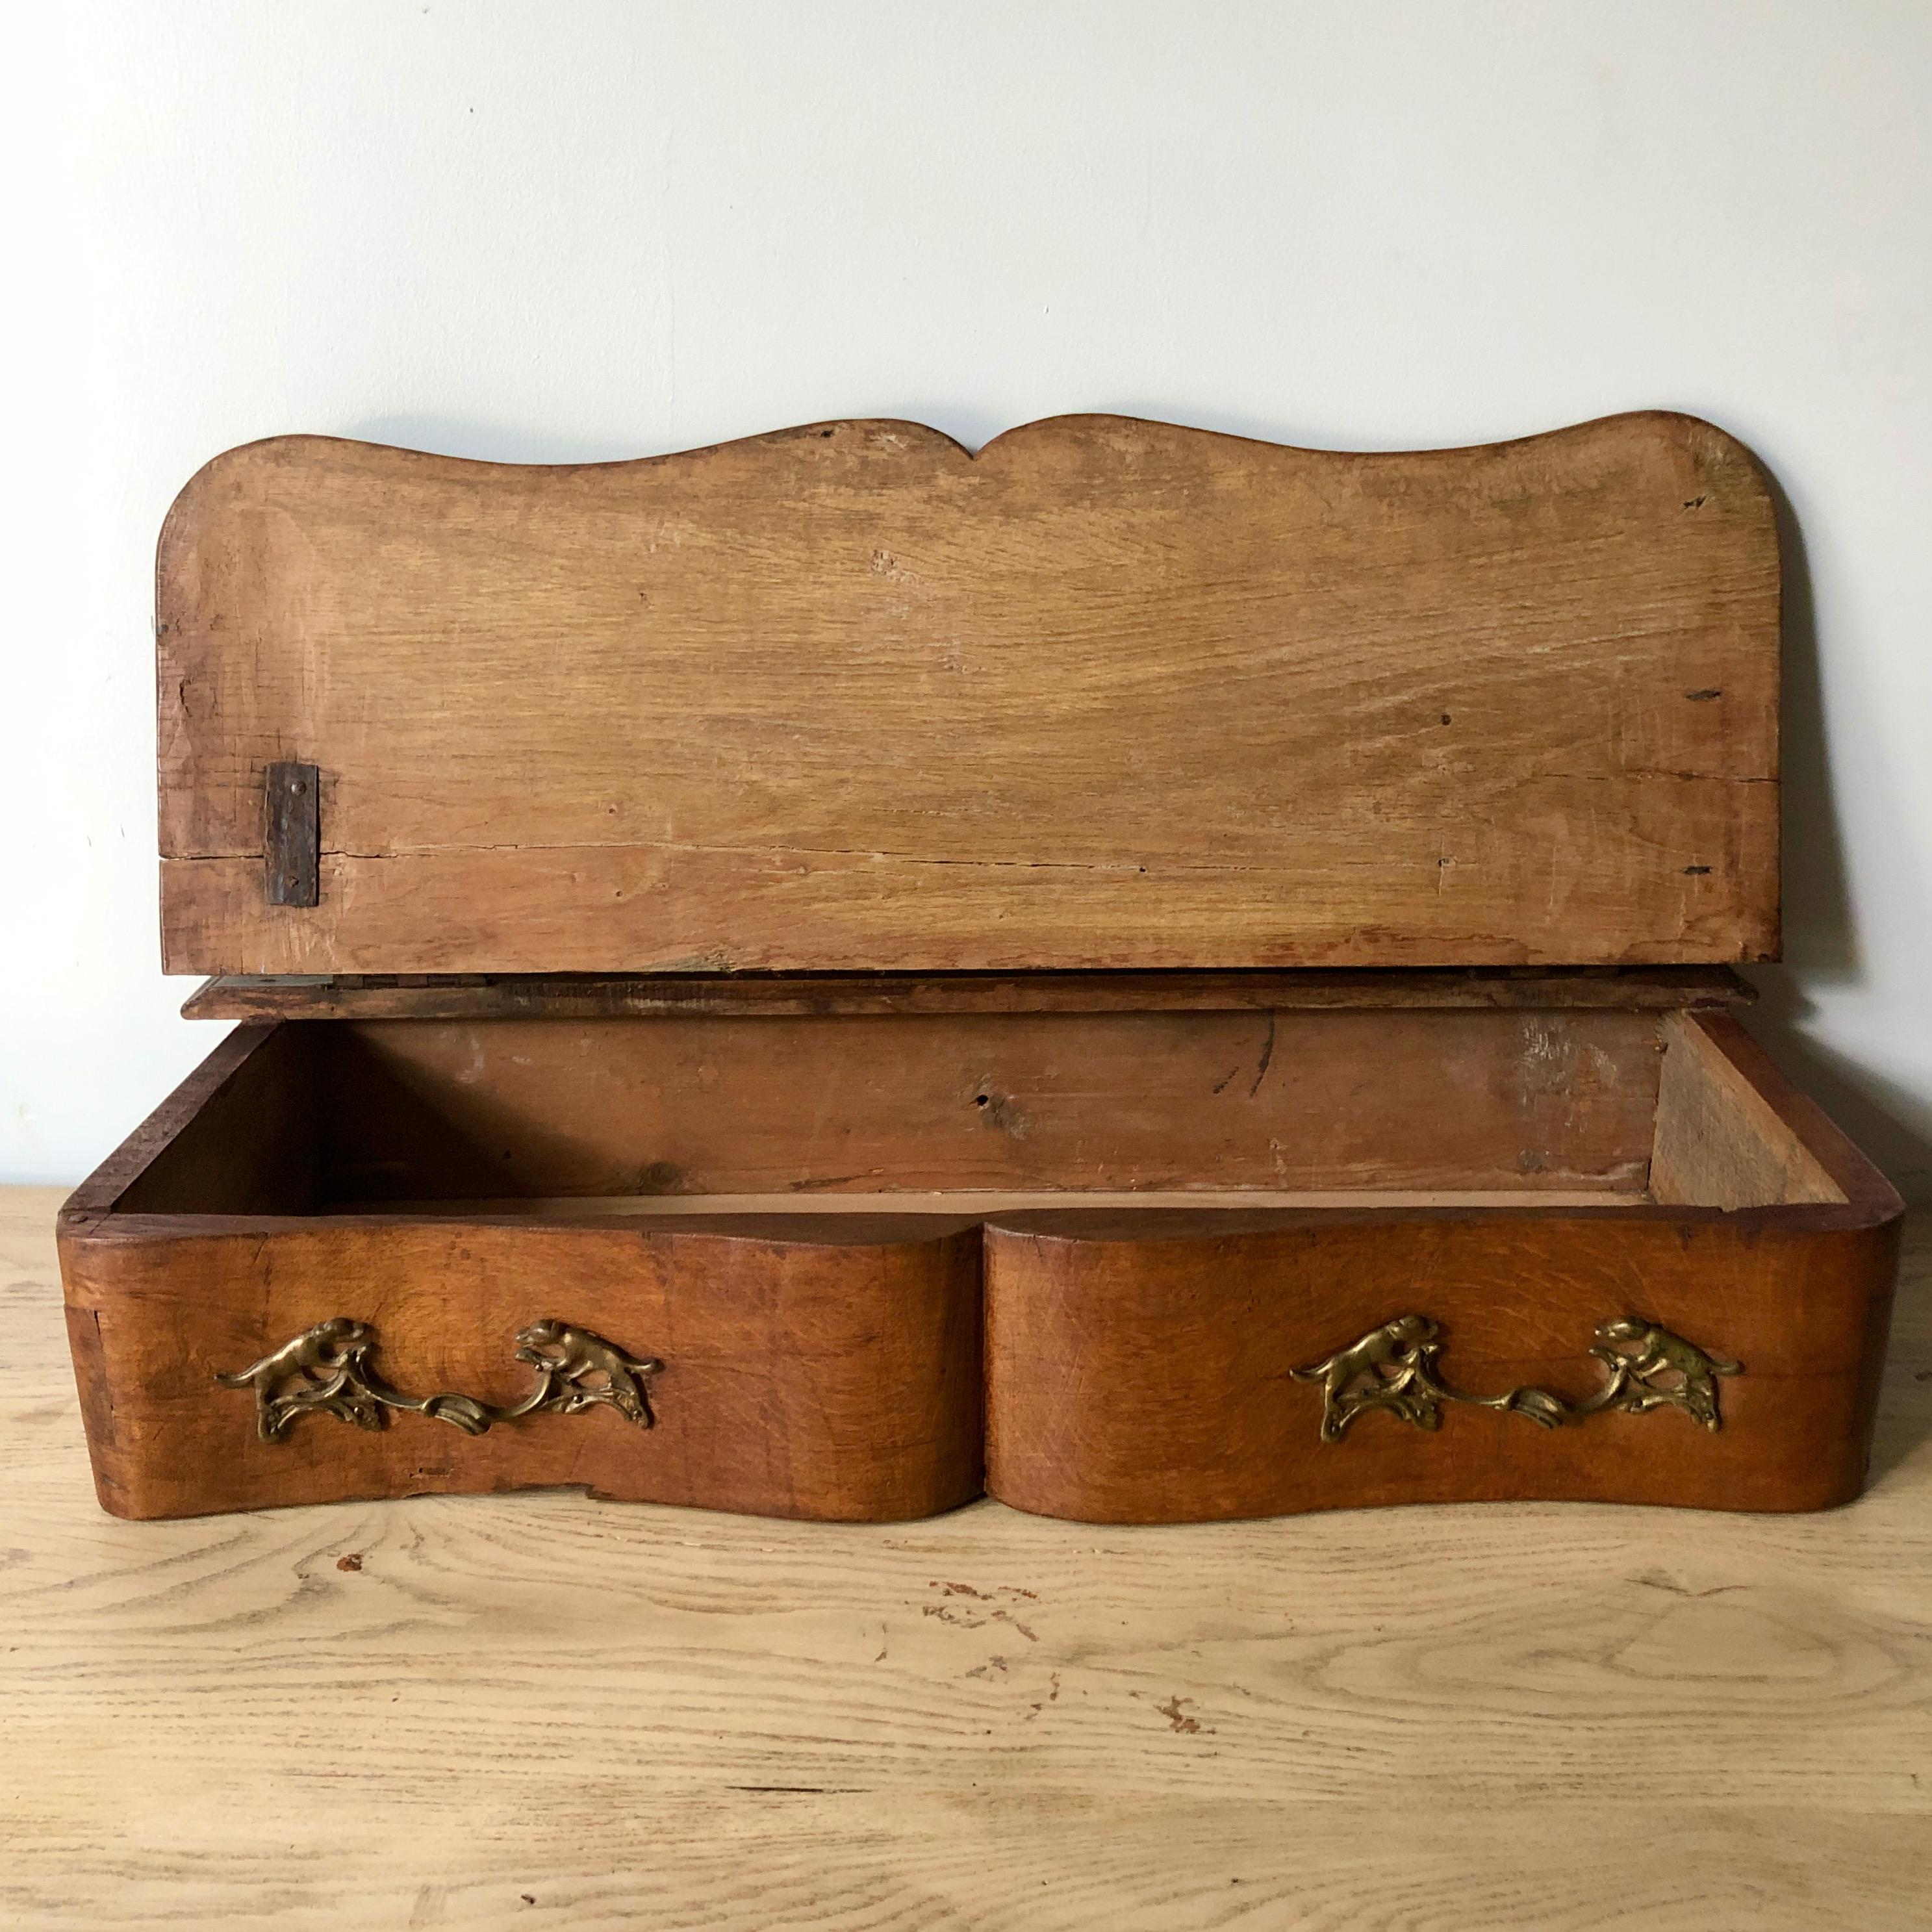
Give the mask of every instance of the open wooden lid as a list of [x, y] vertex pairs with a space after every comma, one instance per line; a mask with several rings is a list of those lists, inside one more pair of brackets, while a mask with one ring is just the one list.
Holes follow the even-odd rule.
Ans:
[[1742, 446], [1695, 418], [1647, 412], [1472, 450], [1365, 454], [1308, 451], [1117, 417], [1060, 417], [1006, 433], [974, 458], [933, 430], [890, 421], [826, 424], [646, 461], [562, 467], [490, 465], [314, 436], [274, 438], [220, 456], [190, 482], [165, 524], [158, 566], [163, 946], [168, 971], [306, 974], [1652, 964], [1762, 960], [1778, 946], [1778, 554], [1767, 483]]

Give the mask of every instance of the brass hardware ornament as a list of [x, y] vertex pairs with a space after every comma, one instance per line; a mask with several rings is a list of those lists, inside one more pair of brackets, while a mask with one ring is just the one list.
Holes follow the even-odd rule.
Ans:
[[482, 1436], [495, 1424], [541, 1412], [573, 1415], [607, 1406], [643, 1430], [655, 1425], [645, 1381], [664, 1367], [656, 1358], [636, 1358], [587, 1330], [550, 1318], [533, 1322], [518, 1333], [515, 1358], [536, 1369], [536, 1382], [529, 1394], [514, 1405], [498, 1406], [452, 1391], [412, 1398], [390, 1387], [372, 1364], [376, 1336], [372, 1324], [340, 1316], [317, 1324], [287, 1341], [244, 1370], [215, 1375], [223, 1386], [254, 1389], [259, 1436], [265, 1442], [280, 1442], [298, 1418], [323, 1413], [371, 1430], [385, 1427], [391, 1410], [420, 1413], [451, 1424], [470, 1436]]
[[1707, 1353], [1664, 1328], [1641, 1318], [1624, 1316], [1598, 1324], [1590, 1352], [1609, 1371], [1603, 1385], [1581, 1402], [1570, 1402], [1546, 1390], [1528, 1386], [1484, 1397], [1458, 1390], [1443, 1379], [1438, 1364], [1444, 1346], [1440, 1324], [1428, 1316], [1410, 1312], [1388, 1322], [1322, 1362], [1290, 1372], [1296, 1380], [1320, 1383], [1324, 1396], [1319, 1435], [1324, 1442], [1339, 1442], [1358, 1417], [1369, 1410], [1382, 1409], [1425, 1430], [1440, 1428], [1442, 1404], [1454, 1402], [1520, 1414], [1546, 1429], [1572, 1425], [1608, 1410], [1637, 1414], [1667, 1406], [1682, 1409], [1708, 1430], [1721, 1428], [1717, 1378], [1742, 1374], [1742, 1364]]

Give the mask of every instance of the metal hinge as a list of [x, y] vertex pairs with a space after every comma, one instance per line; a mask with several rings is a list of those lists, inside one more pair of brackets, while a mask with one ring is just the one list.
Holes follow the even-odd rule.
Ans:
[[265, 787], [265, 889], [268, 902], [274, 904], [311, 908], [319, 904], [319, 770], [314, 764], [279, 761], [267, 766]]

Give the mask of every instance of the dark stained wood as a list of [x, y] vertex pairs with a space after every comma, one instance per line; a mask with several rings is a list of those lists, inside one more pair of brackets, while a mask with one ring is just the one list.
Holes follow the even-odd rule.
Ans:
[[[1118, 417], [1063, 417], [1008, 432], [974, 457], [918, 424], [847, 422], [637, 463], [550, 468], [482, 464], [312, 437], [282, 437], [227, 453], [189, 483], [161, 538], [158, 608], [164, 942], [169, 970], [236, 973], [1036, 969], [1719, 962], [1772, 957], [1777, 947], [1778, 556], [1769, 490], [1750, 454], [1706, 422], [1653, 412], [1483, 448], [1373, 454], [1304, 451]], [[291, 745], [319, 766], [323, 794], [320, 904], [263, 904], [261, 784]]]
[[1756, 990], [1727, 966], [1663, 968], [1419, 969], [1220, 972], [879, 974], [220, 976], [206, 982], [183, 1005], [184, 1017], [228, 1020], [386, 1018], [608, 1018], [667, 1014], [851, 1014], [1290, 1010], [1325, 1008], [1678, 1010], [1753, 1001]]

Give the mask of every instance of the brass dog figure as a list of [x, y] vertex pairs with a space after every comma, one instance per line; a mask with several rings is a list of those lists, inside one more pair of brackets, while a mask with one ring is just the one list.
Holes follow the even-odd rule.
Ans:
[[328, 1414], [371, 1431], [386, 1427], [390, 1410], [420, 1414], [451, 1424], [472, 1436], [484, 1435], [494, 1424], [544, 1412], [575, 1415], [608, 1406], [640, 1430], [655, 1426], [644, 1380], [664, 1366], [656, 1358], [634, 1357], [588, 1330], [555, 1319], [538, 1320], [518, 1332], [515, 1358], [537, 1370], [536, 1384], [520, 1401], [501, 1407], [453, 1390], [412, 1397], [388, 1384], [372, 1364], [376, 1334], [370, 1323], [340, 1316], [328, 1318], [295, 1336], [243, 1370], [214, 1373], [223, 1386], [254, 1389], [259, 1434], [264, 1442], [280, 1442], [296, 1418], [310, 1412]]
[[1666, 1405], [1682, 1408], [1702, 1426], [1714, 1432], [1721, 1426], [1715, 1378], [1741, 1374], [1742, 1364], [1706, 1352], [1666, 1330], [1636, 1318], [1619, 1318], [1598, 1325], [1592, 1352], [1611, 1368], [1613, 1385], [1623, 1378], [1614, 1397], [1599, 1405], [1638, 1413]]
[[1385, 1408], [1418, 1426], [1432, 1430], [1440, 1427], [1440, 1402], [1448, 1394], [1432, 1376], [1433, 1358], [1439, 1351], [1439, 1325], [1426, 1316], [1408, 1313], [1388, 1322], [1316, 1365], [1290, 1371], [1294, 1379], [1320, 1382], [1324, 1402], [1319, 1436], [1324, 1442], [1339, 1442], [1357, 1415], [1371, 1408]]
[[1707, 1430], [1722, 1427], [1717, 1378], [1742, 1373], [1742, 1364], [1708, 1353], [1648, 1320], [1630, 1316], [1604, 1322], [1596, 1329], [1590, 1352], [1610, 1372], [1600, 1388], [1580, 1401], [1570, 1401], [1540, 1387], [1519, 1387], [1494, 1396], [1474, 1395], [1448, 1384], [1437, 1366], [1444, 1346], [1441, 1325], [1429, 1316], [1412, 1313], [1398, 1316], [1315, 1365], [1289, 1370], [1294, 1379], [1320, 1383], [1324, 1394], [1319, 1435], [1323, 1442], [1339, 1442], [1357, 1417], [1370, 1409], [1384, 1409], [1426, 1431], [1440, 1429], [1442, 1404], [1453, 1402], [1519, 1414], [1546, 1429], [1574, 1425], [1599, 1412], [1618, 1411], [1636, 1415], [1666, 1406], [1680, 1408]]
[[[531, 1324], [518, 1334], [517, 1358], [537, 1367], [544, 1381], [543, 1393], [527, 1406], [562, 1414], [581, 1414], [597, 1404], [608, 1404], [639, 1427], [650, 1429], [655, 1424], [643, 1378], [662, 1372], [663, 1363], [653, 1358], [634, 1358], [590, 1332], [551, 1318]], [[601, 1387], [587, 1378], [602, 1376]]]
[[258, 1434], [266, 1442], [279, 1442], [296, 1417], [314, 1409], [331, 1413], [368, 1430], [380, 1430], [385, 1424], [382, 1401], [365, 1378], [363, 1367], [374, 1335], [368, 1324], [339, 1316], [323, 1322], [290, 1339], [244, 1370], [215, 1375], [223, 1386], [253, 1388], [256, 1396]]

